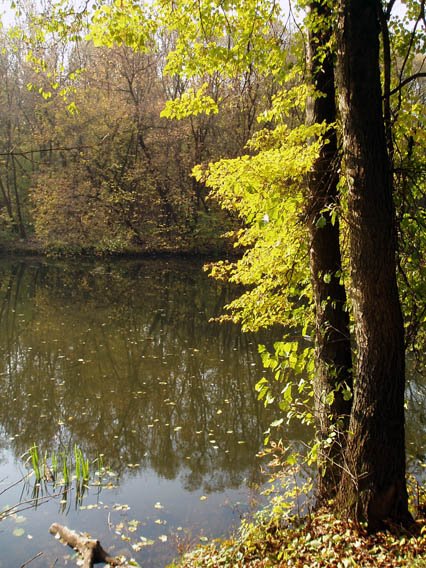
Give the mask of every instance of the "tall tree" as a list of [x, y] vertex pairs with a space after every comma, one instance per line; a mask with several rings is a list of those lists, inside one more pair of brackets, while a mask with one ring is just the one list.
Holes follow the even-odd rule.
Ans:
[[392, 191], [392, 177], [383, 120], [379, 57], [379, 18], [380, 0], [340, 0], [337, 26], [339, 103], [343, 129], [343, 140], [346, 178], [348, 190], [347, 200], [352, 294], [357, 350], [356, 386], [350, 422], [344, 470], [339, 491], [340, 508], [347, 510], [354, 516], [368, 520], [370, 528], [375, 529], [387, 518], [406, 523], [410, 521], [405, 475], [404, 402], [405, 368], [404, 329], [396, 277], [396, 241], [395, 218]]
[[308, 48], [308, 61], [311, 81], [315, 91], [308, 106], [307, 119], [310, 124], [325, 122], [328, 126], [327, 139], [323, 145], [310, 173], [308, 183], [307, 217], [310, 235], [310, 268], [314, 302], [316, 335], [314, 388], [317, 434], [320, 444], [318, 486], [319, 499], [328, 498], [336, 492], [342, 469], [342, 458], [351, 407], [351, 400], [347, 393], [352, 386], [351, 370], [352, 364], [349, 325], [349, 315], [346, 303], [346, 293], [342, 278], [342, 263], [339, 238], [340, 230], [338, 217], [335, 210], [338, 206], [339, 158], [337, 148], [335, 87], [334, 74], [334, 56], [330, 46], [333, 32], [330, 5], [319, 0], [315, 0], [310, 3]]

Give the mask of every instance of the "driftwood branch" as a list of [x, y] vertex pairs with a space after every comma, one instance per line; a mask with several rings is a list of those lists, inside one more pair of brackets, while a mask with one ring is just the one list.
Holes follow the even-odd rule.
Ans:
[[123, 565], [122, 560], [117, 557], [111, 557], [102, 547], [99, 541], [79, 534], [62, 525], [53, 522], [49, 529], [49, 533], [56, 535], [58, 534], [61, 540], [74, 549], [83, 557], [83, 568], [92, 568], [95, 563], [105, 563], [114, 566], [119, 566]]

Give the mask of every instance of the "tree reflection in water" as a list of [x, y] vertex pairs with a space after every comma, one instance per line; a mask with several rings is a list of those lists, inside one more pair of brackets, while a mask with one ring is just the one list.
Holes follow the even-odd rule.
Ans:
[[206, 279], [199, 263], [151, 260], [141, 261], [51, 262], [33, 261], [2, 262], [0, 298], [0, 348], [3, 365], [0, 377], [0, 419], [3, 439], [13, 438], [11, 445], [15, 456], [20, 456], [34, 443], [44, 450], [69, 449], [76, 443], [91, 460], [102, 453], [110, 466], [120, 474], [150, 467], [161, 477], [171, 479], [181, 474], [186, 488], [191, 491], [202, 486], [210, 491], [238, 486], [248, 474], [254, 482], [258, 477], [258, 467], [253, 459], [262, 442], [262, 434], [268, 423], [266, 412], [256, 399], [254, 387], [260, 373], [255, 341], [251, 336], [241, 334], [235, 326], [209, 323], [210, 318], [217, 315], [229, 298], [229, 290]]

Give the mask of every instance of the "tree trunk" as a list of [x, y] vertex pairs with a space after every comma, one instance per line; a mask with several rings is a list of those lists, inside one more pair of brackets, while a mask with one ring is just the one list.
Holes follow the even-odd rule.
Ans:
[[350, 434], [345, 455], [345, 468], [339, 489], [338, 507], [355, 518], [368, 521], [370, 529], [377, 530], [386, 519], [406, 523], [412, 520], [408, 511], [405, 472], [404, 399], [405, 363], [403, 322], [396, 279], [396, 238], [392, 192], [392, 182], [382, 114], [379, 57], [378, 0], [340, 0], [338, 23], [339, 103], [342, 121], [345, 168], [348, 191], [348, 217], [352, 296], [357, 347], [356, 385], [349, 429]]
[[335, 126], [336, 112], [333, 57], [329, 45], [332, 33], [329, 7], [319, 0], [313, 0], [310, 5], [310, 26], [308, 60], [311, 82], [318, 96], [313, 96], [308, 106], [307, 121], [312, 124], [325, 122], [330, 125], [327, 137], [328, 141], [323, 147], [309, 177], [308, 222], [310, 233], [310, 261], [311, 277], [315, 307], [316, 327], [315, 373], [314, 382], [316, 428], [318, 440], [320, 444], [318, 481], [317, 488], [319, 501], [335, 495], [342, 469], [342, 458], [352, 401], [347, 397], [348, 387], [352, 389], [351, 370], [352, 364], [348, 314], [346, 304], [346, 292], [341, 280], [341, 259], [338, 218], [332, 219], [333, 208], [338, 206], [339, 159]]

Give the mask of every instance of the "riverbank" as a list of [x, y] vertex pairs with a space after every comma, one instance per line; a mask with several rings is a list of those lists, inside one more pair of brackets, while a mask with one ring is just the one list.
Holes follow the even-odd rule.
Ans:
[[263, 568], [275, 566], [341, 568], [399, 567], [422, 568], [426, 567], [426, 501], [416, 507], [416, 520], [410, 532], [393, 527], [390, 532], [379, 532], [373, 535], [368, 534], [364, 527], [357, 525], [352, 521], [339, 519], [334, 515], [331, 509], [324, 509], [300, 519], [295, 519], [283, 524], [282, 517], [274, 514], [274, 508], [260, 512], [251, 522], [243, 521], [237, 534], [229, 540], [221, 541], [197, 548], [183, 556], [179, 562], [173, 564], [168, 568], [225, 567], [238, 567]]
[[160, 246], [135, 246], [118, 249], [101, 249], [64, 246], [45, 246], [38, 240], [31, 238], [26, 240], [22, 239], [0, 242], [0, 256], [9, 256], [30, 257], [34, 256], [47, 257], [66, 257], [81, 256], [99, 258], [105, 257], [124, 258], [135, 258], [168, 257], [172, 256], [185, 258], [202, 257], [214, 259], [223, 258], [236, 258], [242, 254], [233, 247], [232, 242], [218, 238], [210, 242], [172, 243], [164, 243]]

